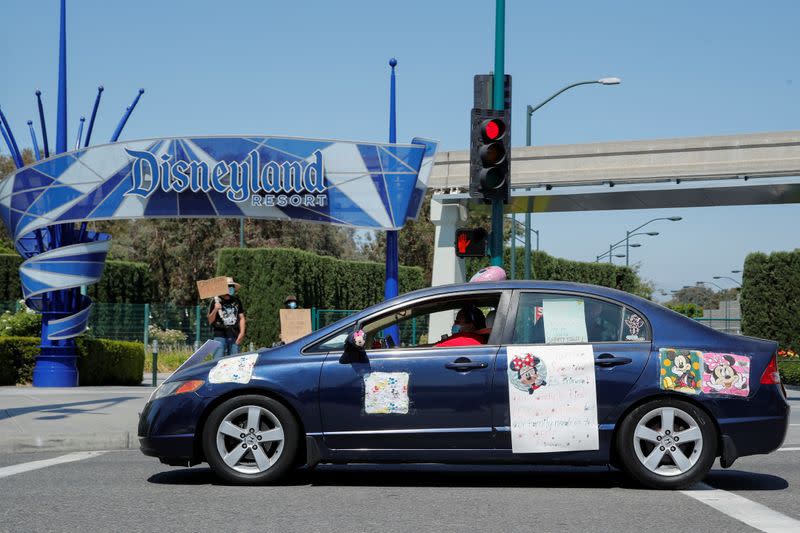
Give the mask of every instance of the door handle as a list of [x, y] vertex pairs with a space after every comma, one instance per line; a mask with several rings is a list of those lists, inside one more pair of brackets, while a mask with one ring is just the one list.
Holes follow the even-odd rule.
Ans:
[[628, 357], [618, 357], [608, 353], [605, 353], [598, 356], [595, 360], [595, 365], [603, 367], [611, 367], [619, 365], [628, 364], [632, 362], [632, 359]]
[[445, 364], [445, 368], [461, 372], [463, 372], [475, 369], [487, 368], [489, 363], [483, 362], [473, 362], [467, 358], [461, 357], [452, 362]]

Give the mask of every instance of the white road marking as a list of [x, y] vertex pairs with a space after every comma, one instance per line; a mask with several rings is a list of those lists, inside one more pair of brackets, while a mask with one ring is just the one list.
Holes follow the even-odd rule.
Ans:
[[698, 483], [693, 489], [680, 491], [680, 492], [709, 506], [722, 513], [761, 531], [770, 532], [793, 532], [800, 531], [800, 521], [748, 499], [734, 493], [714, 488], [704, 483]]
[[785, 447], [784, 448], [780, 448], [776, 451], [800, 451], [800, 447]]
[[0, 478], [8, 477], [14, 475], [51, 466], [66, 463], [88, 459], [106, 453], [103, 451], [88, 451], [86, 452], [76, 452], [49, 459], [34, 461], [0, 468]]

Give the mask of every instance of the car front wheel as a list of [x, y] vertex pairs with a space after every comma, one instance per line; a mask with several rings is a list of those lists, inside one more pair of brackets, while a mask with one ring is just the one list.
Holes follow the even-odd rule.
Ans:
[[203, 435], [203, 446], [206, 459], [215, 473], [225, 481], [238, 484], [253, 484], [275, 482], [292, 466], [297, 449], [298, 437], [298, 425], [290, 411], [282, 404], [270, 398], [256, 395], [246, 395], [227, 400], [214, 409], [206, 422]]
[[643, 485], [658, 489], [675, 489], [687, 487], [702, 479], [712, 467], [716, 454], [717, 436], [714, 424], [706, 413], [691, 403], [673, 398], [666, 398], [650, 402], [636, 408], [623, 420], [616, 442], [618, 455], [626, 472]]

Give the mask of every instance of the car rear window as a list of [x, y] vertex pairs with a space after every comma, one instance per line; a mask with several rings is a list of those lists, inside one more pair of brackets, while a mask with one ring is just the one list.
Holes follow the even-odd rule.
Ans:
[[515, 323], [512, 344], [558, 344], [639, 341], [649, 340], [650, 334], [646, 321], [636, 312], [614, 302], [577, 295], [538, 293], [520, 293]]

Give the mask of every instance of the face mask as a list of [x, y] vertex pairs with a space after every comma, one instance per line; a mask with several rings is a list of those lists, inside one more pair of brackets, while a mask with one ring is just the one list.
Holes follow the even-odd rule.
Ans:
[[297, 303], [295, 302], [289, 302], [287, 305], [288, 308], [291, 309], [296, 309], [297, 307]]
[[454, 324], [451, 328], [451, 330], [452, 334], [456, 334], [460, 332], [461, 330], [461, 326], [457, 324]]
[[235, 294], [235, 287], [229, 287], [228, 290], [228, 294], [232, 296]]

